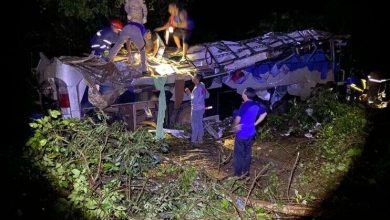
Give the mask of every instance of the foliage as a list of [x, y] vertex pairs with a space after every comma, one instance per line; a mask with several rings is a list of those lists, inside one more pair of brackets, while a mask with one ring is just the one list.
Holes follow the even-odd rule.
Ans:
[[305, 196], [303, 196], [300, 194], [299, 194], [298, 190], [295, 189], [294, 192], [295, 196], [294, 194], [294, 198], [296, 202], [296, 203], [300, 204], [307, 205], [307, 203], [316, 199], [316, 197], [312, 195], [311, 195], [308, 193], [305, 194]]
[[256, 140], [267, 141], [275, 140], [278, 134], [278, 129], [284, 124], [285, 120], [286, 119], [282, 116], [274, 114], [268, 114], [266, 118], [266, 122], [261, 126], [260, 127], [257, 132], [259, 135], [256, 136]]
[[[67, 199], [57, 204], [63, 206], [70, 206], [82, 211], [86, 217], [93, 219], [126, 219], [130, 216], [145, 219], [167, 218], [186, 219], [230, 219], [238, 217], [231, 198], [227, 193], [227, 189], [234, 179], [228, 181], [224, 184], [219, 184], [212, 181], [202, 172], [192, 167], [179, 166], [162, 160], [159, 155], [160, 143], [156, 142], [151, 134], [143, 130], [127, 132], [124, 125], [116, 122], [109, 124], [109, 119], [104, 115], [99, 114], [96, 120], [88, 118], [82, 121], [74, 119], [62, 119], [58, 111], [49, 111], [49, 115], [35, 120], [30, 125], [34, 130], [34, 134], [26, 145], [25, 156], [30, 158], [61, 194], [66, 195]], [[242, 214], [245, 219], [264, 218], [271, 218], [265, 210], [248, 207]], [[241, 189], [244, 185], [239, 185]]]
[[114, 12], [118, 12], [120, 10], [114, 10], [120, 8], [121, 4], [125, 3], [125, 0], [113, 0], [115, 1], [105, 0], [98, 1], [90, 0], [80, 0], [76, 1], [72, 0], [54, 0], [56, 1], [48, 0], [38, 0], [44, 8], [51, 4], [55, 4], [59, 13], [65, 16], [69, 17], [73, 17], [77, 19], [81, 19], [87, 21], [94, 19], [99, 15], [104, 15], [102, 16], [108, 17], [113, 16]]
[[279, 182], [279, 178], [276, 172], [274, 171], [273, 171], [268, 179], [268, 183], [266, 187], [264, 188], [263, 192], [270, 201], [276, 202], [280, 199], [279, 190], [278, 192], [280, 183]]
[[115, 123], [108, 126], [105, 115], [100, 115], [101, 122], [97, 123], [89, 119], [82, 121], [71, 119], [58, 119], [59, 111], [49, 111], [50, 115], [36, 120], [29, 125], [36, 131], [27, 143], [26, 156], [30, 157], [34, 162], [44, 173], [57, 189], [70, 193], [68, 197], [74, 207], [83, 210], [92, 218], [110, 219], [114, 217], [120, 218], [125, 217], [129, 203], [120, 189], [127, 178], [141, 175], [146, 170], [154, 166], [158, 147], [150, 133], [140, 130], [133, 133], [126, 132], [124, 124]]
[[[361, 155], [365, 141], [366, 117], [363, 109], [359, 106], [347, 104], [339, 101], [337, 95], [332, 89], [325, 87], [318, 87], [313, 92], [311, 97], [304, 101], [290, 100], [292, 108], [286, 113], [279, 115], [272, 113], [268, 114], [265, 124], [259, 129], [261, 141], [278, 141], [281, 135], [287, 133], [291, 136], [296, 136], [301, 137], [307, 133], [314, 135], [312, 139], [308, 141], [306, 145], [299, 144], [296, 148], [307, 155], [300, 163], [299, 168], [298, 189], [303, 194], [297, 193], [294, 198], [300, 204], [312, 201], [312, 194], [322, 193], [335, 186], [340, 177], [344, 175], [353, 165], [354, 160]], [[273, 193], [279, 191], [270, 183], [264, 190], [266, 197], [273, 198], [277, 198]]]
[[[287, 113], [280, 115], [274, 114], [270, 114], [267, 116], [267, 120], [261, 131], [271, 134], [266, 136], [263, 138], [270, 139], [275, 138], [276, 135], [285, 133], [289, 131], [294, 135], [301, 136], [308, 132], [315, 133], [318, 137], [320, 129], [323, 135], [325, 133], [329, 133], [325, 138], [331, 136], [335, 131], [347, 135], [359, 131], [364, 127], [365, 119], [358, 107], [349, 106], [339, 101], [336, 94], [330, 89], [326, 87], [317, 87], [313, 92], [311, 97], [307, 100], [304, 101], [290, 100], [293, 104]], [[327, 124], [337, 123], [337, 127], [336, 130], [332, 131], [334, 125], [331, 125], [324, 130], [324, 128]]]
[[[311, 99], [308, 101], [314, 110], [313, 116], [321, 122], [321, 129], [316, 130], [316, 139], [313, 147], [312, 160], [306, 162], [306, 166], [302, 169], [306, 179], [311, 179], [310, 185], [313, 186], [319, 185], [326, 190], [333, 188], [341, 176], [343, 176], [353, 165], [353, 161], [361, 155], [365, 141], [366, 133], [365, 131], [367, 123], [364, 111], [360, 106], [352, 106], [338, 101], [334, 93], [327, 91], [317, 91], [317, 96], [319, 95], [322, 99], [313, 100]], [[301, 178], [299, 183], [302, 187], [308, 184]], [[321, 178], [315, 178], [320, 174]]]

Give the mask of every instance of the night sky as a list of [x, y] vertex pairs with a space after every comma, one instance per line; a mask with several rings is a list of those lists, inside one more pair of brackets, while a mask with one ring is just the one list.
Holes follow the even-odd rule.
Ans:
[[[361, 62], [366, 69], [388, 70], [387, 63], [384, 56], [385, 48], [388, 44], [385, 40], [385, 33], [388, 14], [385, 10], [384, 3], [377, 1], [352, 1], [348, 0], [344, 1], [335, 0], [327, 1], [280, 1], [276, 0], [268, 1], [259, 1], [241, 0], [234, 3], [220, 3], [205, 7], [205, 1], [197, 1], [193, 4], [192, 13], [199, 24], [197, 34], [212, 32], [216, 32], [220, 39], [226, 39], [241, 40], [242, 36], [262, 22], [272, 21], [274, 13], [290, 15], [291, 20], [303, 20], [305, 23], [301, 25], [302, 29], [311, 28], [321, 29], [338, 34], [350, 34], [353, 47], [353, 56]], [[284, 32], [291, 30], [278, 30]]]
[[[235, 1], [219, 1], [191, 0], [186, 7], [190, 15], [195, 21], [196, 27], [191, 40], [191, 44], [222, 40], [241, 40], [266, 33], [271, 29], [282, 32], [287, 32], [311, 28], [328, 31], [338, 34], [351, 34], [350, 44], [352, 48], [351, 56], [357, 62], [356, 66], [366, 72], [374, 70], [389, 72], [384, 55], [387, 45], [384, 33], [388, 18], [384, 1], [376, 0], [369, 1], [335, 0], [313, 1], [315, 0], [287, 1], [274, 0], [268, 1], [243, 0]], [[20, 10], [22, 16], [18, 17], [22, 28], [17, 29], [20, 50], [28, 54], [32, 53], [33, 63], [37, 62], [36, 58], [39, 50], [51, 56], [70, 55], [80, 55], [88, 52], [89, 37], [97, 31], [83, 28], [84, 24], [75, 22], [71, 23], [61, 23], [62, 17], [54, 8], [41, 13], [36, 1], [27, 1]], [[60, 33], [56, 34], [53, 30], [52, 25], [65, 25], [66, 31], [71, 38], [65, 42], [79, 45], [78, 49], [72, 49], [63, 43], [65, 36]], [[154, 22], [150, 19], [146, 26], [152, 29], [159, 26], [162, 22]], [[97, 24], [105, 25], [104, 17], [96, 20]], [[279, 27], [270, 28], [271, 23], [278, 21]], [[149, 17], [153, 16], [157, 11], [149, 11]], [[124, 19], [124, 11], [119, 15]], [[165, 22], [167, 17], [160, 19]]]

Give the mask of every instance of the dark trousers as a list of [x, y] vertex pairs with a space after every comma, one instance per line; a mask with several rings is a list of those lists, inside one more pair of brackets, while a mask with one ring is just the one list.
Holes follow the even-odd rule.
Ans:
[[237, 176], [241, 176], [245, 174], [249, 175], [251, 159], [251, 150], [253, 142], [253, 137], [247, 139], [243, 139], [239, 138], [236, 135], [235, 139], [234, 148], [234, 159], [233, 157], [234, 175]]

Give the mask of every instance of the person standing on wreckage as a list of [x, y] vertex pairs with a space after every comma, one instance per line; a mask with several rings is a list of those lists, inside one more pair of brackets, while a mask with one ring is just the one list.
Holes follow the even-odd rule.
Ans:
[[[139, 24], [143, 24], [147, 23], [147, 13], [148, 15], [147, 7], [144, 0], [127, 0], [125, 4], [124, 8], [127, 14], [127, 18], [129, 22], [134, 22]], [[154, 57], [156, 56], [158, 51], [157, 50], [160, 45], [164, 46], [162, 41], [161, 43], [159, 39], [158, 40], [157, 33], [155, 33], [151, 32], [150, 30], [146, 30], [144, 37], [143, 35], [146, 45], [145, 44], [146, 54], [150, 54]], [[126, 45], [130, 45], [129, 41]], [[129, 49], [128, 47], [128, 51], [130, 51]]]
[[127, 14], [127, 17], [128, 21], [136, 22], [140, 24], [144, 24], [147, 23], [147, 7], [144, 0], [127, 0], [125, 4], [124, 8]]
[[[146, 30], [144, 26], [142, 24], [135, 22], [129, 21], [124, 27], [120, 33], [118, 40], [112, 48], [110, 49], [108, 57], [109, 61], [113, 61], [114, 58], [118, 53], [121, 48], [125, 43], [129, 44], [129, 41], [133, 42], [139, 51], [140, 52], [141, 62], [141, 71], [144, 76], [148, 75], [148, 72], [146, 62], [145, 44], [144, 37]], [[127, 46], [129, 54], [128, 57], [129, 62], [132, 63], [131, 61], [133, 60], [131, 52], [129, 49], [129, 47]]]
[[111, 62], [119, 51], [122, 46], [126, 43], [128, 54], [128, 60], [131, 65], [133, 63], [133, 59], [130, 47], [130, 43], [133, 42], [139, 51], [141, 59], [141, 71], [144, 76], [148, 74], [146, 63], [146, 57], [145, 48], [146, 44], [144, 38], [146, 31], [144, 25], [147, 21], [147, 8], [144, 0], [127, 0], [125, 4], [124, 8], [127, 14], [128, 22], [122, 30], [120, 34], [117, 42], [113, 48], [111, 49], [108, 57]]
[[187, 54], [189, 46], [189, 41], [193, 31], [195, 27], [195, 23], [189, 16], [186, 10], [180, 7], [175, 3], [171, 3], [168, 7], [168, 11], [170, 15], [167, 23], [163, 26], [157, 28], [153, 31], [158, 32], [164, 30], [166, 31], [166, 44], [168, 43], [169, 34], [168, 33], [173, 33], [174, 42], [175, 42], [177, 49], [172, 55], [182, 55], [181, 62], [187, 61]]

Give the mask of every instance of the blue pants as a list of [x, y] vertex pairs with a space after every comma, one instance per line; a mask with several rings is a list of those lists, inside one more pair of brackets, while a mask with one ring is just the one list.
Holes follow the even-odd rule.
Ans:
[[191, 123], [192, 129], [191, 142], [194, 143], [202, 143], [203, 141], [204, 130], [203, 125], [203, 120], [204, 110], [192, 110], [191, 113]]
[[253, 142], [253, 137], [247, 139], [243, 139], [239, 138], [236, 135], [235, 139], [234, 148], [234, 159], [233, 157], [234, 175], [236, 176], [240, 176], [245, 175], [243, 174], [249, 175], [251, 159], [251, 149]]

